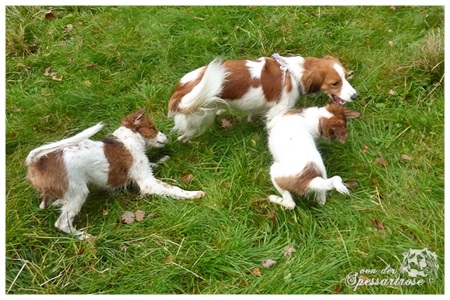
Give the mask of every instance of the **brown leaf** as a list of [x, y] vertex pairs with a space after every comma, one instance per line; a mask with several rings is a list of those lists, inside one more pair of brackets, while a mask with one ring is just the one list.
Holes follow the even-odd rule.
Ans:
[[231, 188], [232, 187], [232, 183], [228, 182], [226, 182], [222, 185], [226, 188]]
[[129, 211], [125, 211], [123, 215], [121, 220], [123, 224], [130, 224], [134, 223], [135, 218], [135, 214], [134, 213]]
[[88, 66], [86, 67], [88, 67], [94, 70], [98, 70], [98, 67], [95, 65], [91, 63], [90, 63], [86, 65]]
[[57, 18], [56, 17], [51, 10], [46, 10], [45, 13], [45, 19], [49, 20], [53, 20]]
[[77, 253], [79, 255], [80, 255], [84, 254], [85, 250], [82, 248], [80, 248]]
[[253, 275], [257, 277], [263, 276], [262, 275], [260, 269], [261, 268], [253, 268], [252, 271]]
[[374, 224], [378, 231], [379, 230], [384, 230], [384, 226], [382, 222], [374, 218], [372, 219], [371, 220], [373, 224]]
[[367, 145], [363, 145], [362, 150], [364, 153], [368, 151], [368, 146]]
[[176, 260], [174, 256], [173, 255], [169, 255], [169, 257], [168, 255], [164, 261], [165, 266], [166, 265], [170, 264], [174, 262], [176, 262]]
[[372, 178], [372, 183], [374, 187], [377, 187], [378, 185], [378, 180], [374, 178], [373, 180]]
[[64, 76], [58, 77], [60, 78], [56, 77], [56, 74], [52, 76], [52, 80], [56, 81], [60, 81], [58, 82], [62, 81], [63, 77]]
[[333, 293], [334, 294], [340, 294], [342, 292], [343, 288], [343, 286], [339, 285], [335, 287]]
[[294, 247], [290, 246], [288, 247], [287, 247], [283, 254], [285, 257], [289, 257], [293, 254], [292, 253], [296, 252], [296, 249]]
[[402, 154], [401, 156], [402, 160], [407, 161], [408, 161], [408, 162], [412, 160], [413, 158], [406, 154]]
[[44, 72], [44, 76], [51, 76], [52, 75], [51, 68], [52, 67], [47, 67]]
[[143, 221], [145, 216], [145, 212], [141, 210], [137, 210], [135, 213], [135, 219], [138, 223], [139, 222]]
[[104, 215], [105, 216], [109, 214], [109, 211], [104, 209], [103, 208], [102, 215]]
[[271, 221], [275, 221], [275, 217], [276, 211], [275, 210], [271, 210], [270, 213], [270, 219]]
[[150, 213], [148, 216], [148, 218], [153, 219], [157, 216], [153, 213]]
[[385, 159], [381, 157], [379, 157], [375, 159], [375, 162], [385, 167], [388, 165], [388, 161]]
[[185, 173], [181, 175], [181, 180], [186, 183], [190, 183], [194, 178], [195, 177], [191, 174], [189, 173]]
[[355, 181], [346, 181], [345, 184], [348, 188], [353, 189], [357, 187], [358, 185], [359, 184]]
[[64, 30], [64, 31], [69, 32], [73, 30], [73, 25], [72, 24], [68, 24], [68, 26], [67, 24]]
[[269, 268], [277, 263], [277, 262], [271, 259], [266, 259], [268, 260], [263, 260], [262, 262], [262, 266], [265, 268]]
[[227, 129], [225, 128], [230, 128], [232, 125], [232, 120], [229, 118], [225, 118], [221, 120], [221, 127]]

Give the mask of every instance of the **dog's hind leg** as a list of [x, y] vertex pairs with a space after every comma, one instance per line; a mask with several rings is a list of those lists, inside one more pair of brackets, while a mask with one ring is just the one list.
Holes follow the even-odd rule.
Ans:
[[210, 109], [202, 111], [186, 114], [179, 114], [175, 115], [174, 121], [175, 123], [174, 130], [179, 132], [182, 134], [176, 139], [179, 141], [184, 143], [190, 141], [194, 137], [202, 134], [207, 128], [211, 126], [214, 121], [216, 113], [216, 109]]
[[282, 175], [277, 173], [279, 165], [278, 163], [274, 163], [271, 167], [270, 171], [271, 175], [271, 179], [274, 186], [277, 190], [282, 196], [283, 197], [280, 197], [276, 195], [270, 195], [269, 197], [269, 201], [275, 203], [279, 204], [283, 206], [288, 209], [294, 209], [296, 205], [294, 201], [290, 192], [281, 188], [276, 182], [275, 178], [280, 177], [282, 177]]
[[324, 205], [326, 201], [326, 191], [334, 189], [343, 194], [348, 194], [349, 192], [346, 186], [344, 185], [340, 176], [334, 176], [334, 177], [327, 179], [320, 177], [315, 178], [309, 183], [308, 188], [316, 193], [316, 199], [319, 204]]
[[83, 240], [92, 236], [87, 234], [83, 231], [77, 230], [73, 227], [73, 221], [76, 215], [80, 212], [81, 208], [85, 201], [89, 193], [88, 187], [84, 184], [74, 185], [70, 186], [63, 199], [63, 204], [61, 208], [61, 214], [55, 224], [57, 228], [64, 232], [75, 235], [78, 239]]

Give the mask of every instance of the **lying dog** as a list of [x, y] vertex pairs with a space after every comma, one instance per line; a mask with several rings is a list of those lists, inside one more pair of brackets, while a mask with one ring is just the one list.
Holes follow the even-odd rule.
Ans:
[[274, 195], [269, 196], [270, 201], [281, 205], [292, 210], [296, 205], [292, 197], [291, 192], [302, 195], [315, 191], [317, 203], [324, 205], [326, 201], [326, 191], [334, 189], [346, 195], [348, 191], [342, 182], [341, 177], [337, 176], [327, 179], [326, 170], [320, 154], [315, 145], [315, 140], [321, 136], [326, 139], [339, 139], [343, 144], [347, 137], [347, 119], [358, 118], [360, 114], [336, 103], [331, 103], [322, 108], [314, 107], [298, 110], [291, 110], [281, 115], [275, 117], [269, 122], [267, 127], [269, 134], [269, 145], [274, 161], [270, 169], [271, 181], [282, 197]]
[[167, 137], [156, 129], [153, 123], [144, 116], [145, 111], [142, 109], [124, 118], [121, 122], [121, 126], [109, 137], [101, 141], [93, 141], [88, 139], [104, 126], [100, 123], [72, 137], [56, 142], [41, 146], [31, 151], [26, 159], [27, 177], [30, 182], [42, 195], [41, 209], [51, 205], [54, 198], [58, 199], [52, 204], [61, 206], [62, 213], [54, 225], [62, 231], [76, 235], [80, 239], [85, 239], [90, 236], [82, 231], [73, 229], [73, 219], [79, 212], [89, 193], [89, 185], [105, 188], [116, 188], [123, 187], [133, 182], [139, 186], [141, 194], [160, 195], [180, 199], [190, 199], [204, 197], [204, 191], [186, 191], [158, 180], [153, 175], [151, 165], [145, 153], [146, 149], [152, 147], [163, 147], [167, 141]]
[[230, 108], [249, 114], [264, 113], [269, 120], [273, 117], [292, 108], [295, 104], [300, 95], [321, 91], [327, 94], [336, 102], [342, 104], [353, 100], [359, 95], [346, 79], [347, 72], [336, 58], [329, 56], [323, 58], [305, 57], [284, 57], [274, 54], [271, 58], [263, 57], [256, 60], [234, 60], [221, 62], [213, 61], [209, 65], [197, 69], [182, 77], [170, 99], [168, 106], [170, 116], [174, 116], [174, 130], [180, 132], [179, 141], [185, 142], [202, 133], [212, 124], [217, 111]]

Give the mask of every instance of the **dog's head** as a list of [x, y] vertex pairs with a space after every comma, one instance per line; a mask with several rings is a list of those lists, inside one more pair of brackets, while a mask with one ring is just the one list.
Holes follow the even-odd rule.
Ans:
[[158, 131], [153, 123], [145, 116], [145, 109], [141, 109], [127, 116], [121, 121], [121, 125], [141, 135], [145, 141], [146, 147], [157, 147], [159, 148], [164, 146], [168, 139], [166, 135]]
[[329, 95], [332, 99], [335, 102], [342, 105], [352, 101], [358, 97], [358, 95], [356, 91], [347, 80], [348, 73], [339, 61], [339, 60], [331, 56], [326, 56], [323, 58], [306, 57], [304, 64], [304, 72], [302, 76], [303, 87], [306, 93], [312, 93], [321, 91]]
[[347, 125], [347, 119], [359, 118], [360, 114], [359, 112], [353, 111], [335, 102], [330, 102], [325, 108], [331, 115], [321, 117], [319, 123], [319, 130], [323, 138], [331, 140], [338, 139], [344, 144], [348, 134]]

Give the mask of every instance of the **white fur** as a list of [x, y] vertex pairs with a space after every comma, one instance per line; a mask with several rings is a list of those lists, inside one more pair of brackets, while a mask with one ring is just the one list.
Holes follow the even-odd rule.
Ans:
[[321, 205], [325, 204], [326, 198], [326, 191], [333, 189], [333, 188], [344, 194], [348, 193], [347, 188], [343, 185], [341, 177], [337, 176], [327, 179], [326, 170], [319, 152], [316, 147], [315, 140], [319, 138], [320, 134], [319, 129], [319, 122], [320, 118], [329, 118], [333, 115], [324, 108], [313, 107], [303, 110], [302, 114], [282, 114], [275, 117], [269, 122], [267, 127], [269, 134], [269, 147], [274, 160], [270, 170], [272, 182], [282, 197], [274, 195], [269, 196], [270, 201], [281, 205], [289, 209], [294, 209], [295, 203], [290, 192], [279, 187], [274, 178], [293, 176], [298, 175], [310, 163], [315, 163], [322, 173], [324, 177], [317, 177], [309, 183], [308, 190], [316, 193], [316, 199]]
[[[41, 157], [53, 151], [63, 150], [63, 162], [67, 172], [68, 186], [63, 198], [56, 200], [53, 204], [61, 207], [61, 215], [54, 225], [62, 231], [76, 235], [80, 239], [85, 239], [91, 237], [82, 230], [75, 230], [72, 224], [74, 217], [78, 214], [89, 193], [89, 184], [102, 188], [109, 188], [108, 183], [109, 164], [104, 152], [104, 143], [100, 141], [92, 141], [87, 138], [99, 131], [103, 125], [98, 124], [74, 136], [57, 142], [42, 146], [30, 152], [26, 162], [27, 166]], [[140, 193], [144, 195], [155, 195], [166, 196], [178, 199], [191, 199], [203, 197], [205, 193], [201, 191], [185, 191], [178, 187], [167, 184], [155, 178], [152, 171], [151, 164], [145, 154], [146, 149], [150, 147], [162, 147], [167, 141], [167, 137], [160, 131], [154, 139], [146, 139], [138, 133], [124, 127], [119, 127], [112, 135], [126, 147], [132, 155], [133, 161], [128, 174], [128, 181], [136, 184], [140, 189]], [[45, 203], [41, 203], [40, 208], [45, 207]]]

